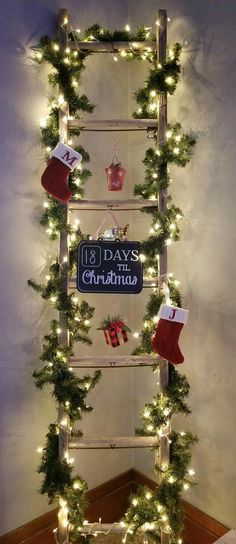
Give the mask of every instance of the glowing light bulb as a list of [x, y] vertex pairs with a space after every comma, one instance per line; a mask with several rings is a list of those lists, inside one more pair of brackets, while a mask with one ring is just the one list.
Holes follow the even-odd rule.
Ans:
[[131, 29], [129, 24], [128, 24], [125, 26], [125, 30], [128, 32], [130, 32]]
[[147, 426], [147, 430], [149, 431], [153, 431], [154, 428], [152, 424], [151, 424]]
[[165, 80], [165, 82], [169, 85], [175, 84], [174, 83], [174, 79], [170, 76], [168, 76]]
[[68, 426], [67, 425], [67, 419], [65, 418], [61, 420], [61, 425], [64, 427]]
[[65, 51], [66, 53], [70, 53], [70, 48], [68, 47], [66, 47]]
[[42, 447], [38, 447], [36, 451], [38, 452], [36, 453], [42, 453], [43, 452], [43, 448]]
[[154, 323], [158, 323], [159, 319], [159, 316], [157, 315], [152, 318], [152, 319]]
[[41, 52], [37, 52], [36, 54], [36, 58], [39, 60], [41, 60], [43, 56]]
[[65, 56], [64, 61], [65, 64], [69, 64], [69, 62], [70, 62], [68, 57], [66, 57]]
[[151, 90], [150, 93], [150, 97], [156, 97], [156, 91], [155, 90]]
[[47, 118], [41, 118], [39, 123], [41, 128], [45, 128], [47, 124]]
[[124, 58], [127, 56], [127, 52], [125, 50], [121, 50], [120, 52], [120, 56]]
[[53, 46], [54, 51], [59, 51], [59, 46], [56, 42]]
[[144, 414], [143, 414], [145, 418], [149, 418], [150, 414], [150, 410], [146, 409], [144, 410]]
[[175, 147], [173, 150], [174, 154], [178, 155], [180, 150], [178, 147]]
[[149, 104], [148, 108], [150, 111], [154, 111], [156, 109], [157, 105], [154, 103], [150, 103], [152, 104]]
[[138, 332], [134, 332], [133, 335], [134, 338], [138, 338], [139, 337], [139, 333]]
[[183, 487], [184, 487], [184, 490], [188, 490], [189, 488], [189, 484], [185, 483]]
[[152, 495], [150, 492], [147, 492], [145, 495], [146, 499], [149, 500], [151, 499]]
[[67, 15], [64, 19], [63, 23], [64, 25], [68, 24], [68, 19]]
[[194, 476], [195, 475], [195, 471], [193, 469], [189, 469], [188, 472], [190, 476]]
[[135, 497], [132, 501], [132, 504], [133, 506], [137, 506], [138, 502], [138, 501]]
[[72, 85], [74, 88], [78, 87], [78, 82], [74, 79], [72, 79]]
[[139, 257], [140, 261], [143, 262], [146, 260], [146, 256], [144, 254], [140, 254]]
[[167, 131], [166, 133], [166, 137], [167, 139], [171, 138], [172, 134], [172, 131]]
[[115, 55], [114, 54], [113, 59], [116, 63], [118, 60], [119, 60], [117, 56]]
[[175, 478], [172, 476], [170, 476], [168, 480], [168, 482], [172, 484], [173, 483], [175, 482]]
[[48, 208], [49, 206], [48, 202], [44, 202], [43, 205], [44, 208]]
[[84, 323], [87, 327], [90, 323], [90, 320], [86, 319], [84, 322]]
[[169, 237], [166, 241], [166, 245], [169, 246], [172, 244], [172, 241]]
[[162, 64], [160, 63], [159, 62], [157, 66], [160, 70], [162, 68]]

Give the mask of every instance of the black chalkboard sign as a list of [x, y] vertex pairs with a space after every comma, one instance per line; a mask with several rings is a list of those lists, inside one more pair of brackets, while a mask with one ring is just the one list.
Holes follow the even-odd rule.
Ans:
[[141, 292], [143, 285], [143, 268], [139, 256], [141, 250], [140, 243], [135, 241], [82, 241], [78, 247], [77, 270], [77, 288], [80, 292], [89, 293], [103, 293], [136, 294]]

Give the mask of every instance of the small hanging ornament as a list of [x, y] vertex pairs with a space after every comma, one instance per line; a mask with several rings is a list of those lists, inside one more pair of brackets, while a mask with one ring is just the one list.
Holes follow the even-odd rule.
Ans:
[[108, 190], [111, 191], [121, 191], [123, 187], [124, 179], [126, 171], [121, 165], [121, 161], [120, 163], [116, 154], [115, 154], [109, 167], [105, 168], [108, 184]]
[[114, 348], [119, 346], [120, 342], [119, 335], [121, 335], [124, 343], [128, 342], [128, 337], [127, 332], [131, 332], [131, 330], [124, 321], [123, 317], [117, 316], [112, 316], [108, 315], [102, 322], [100, 326], [96, 330], [103, 330], [104, 334], [105, 341], [107, 345], [110, 345]]
[[[91, 240], [106, 241], [126, 241], [128, 240], [127, 231], [128, 233], [129, 224], [127, 224], [123, 227], [119, 224], [117, 219], [115, 215], [112, 211], [113, 210], [109, 210], [107, 211], [98, 228], [93, 235], [89, 236]], [[101, 229], [106, 221], [108, 217], [110, 217], [111, 216], [115, 224], [115, 225], [112, 226], [106, 229], [102, 232], [101, 233]]]

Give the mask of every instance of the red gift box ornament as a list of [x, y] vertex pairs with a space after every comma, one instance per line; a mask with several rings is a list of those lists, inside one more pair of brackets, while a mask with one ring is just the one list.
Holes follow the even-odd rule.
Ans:
[[124, 343], [128, 342], [128, 337], [127, 332], [131, 332], [130, 328], [129, 328], [119, 316], [112, 317], [108, 316], [102, 323], [101, 326], [96, 330], [103, 330], [105, 341], [108, 345], [110, 345], [114, 348], [119, 346], [120, 342], [119, 335], [121, 335]]
[[118, 162], [118, 160], [116, 156], [115, 156], [112, 161], [112, 162], [109, 167], [105, 168], [108, 184], [108, 190], [111, 191], [121, 191], [123, 187], [124, 179], [126, 171], [121, 165], [121, 162]]

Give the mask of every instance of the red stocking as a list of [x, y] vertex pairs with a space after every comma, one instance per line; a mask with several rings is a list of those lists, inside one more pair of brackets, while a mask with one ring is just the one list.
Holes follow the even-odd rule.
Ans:
[[158, 313], [159, 319], [154, 337], [152, 339], [152, 346], [154, 350], [161, 357], [172, 363], [177, 364], [183, 363], [184, 357], [178, 345], [179, 337], [184, 324], [186, 324], [188, 319], [189, 311], [184, 309], [164, 304], [162, 304]]
[[62, 143], [58, 143], [56, 147], [51, 154], [51, 158], [41, 178], [41, 183], [45, 190], [55, 198], [63, 202], [67, 202], [71, 197], [71, 192], [68, 187], [68, 175], [82, 159], [81, 155], [70, 147]]

